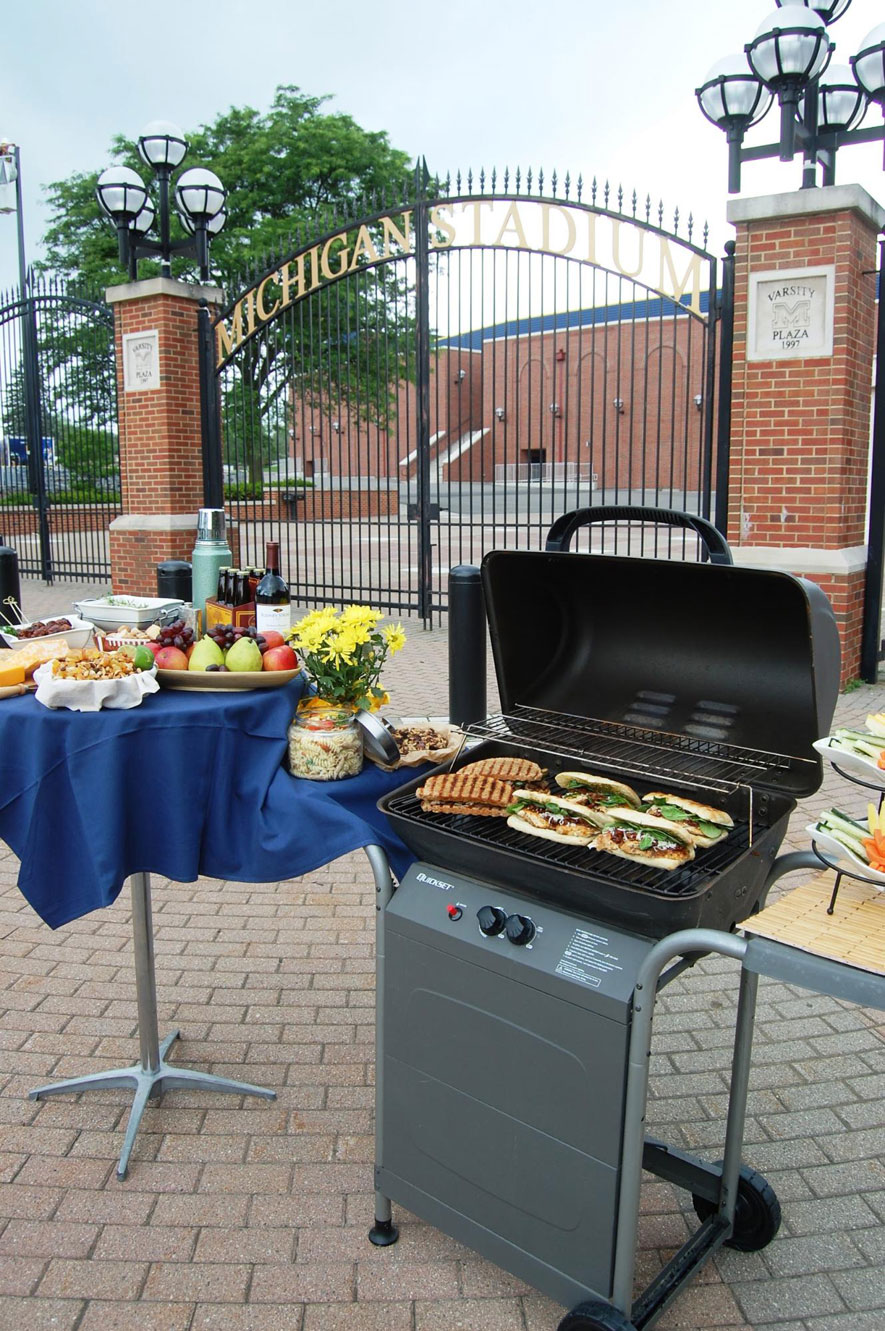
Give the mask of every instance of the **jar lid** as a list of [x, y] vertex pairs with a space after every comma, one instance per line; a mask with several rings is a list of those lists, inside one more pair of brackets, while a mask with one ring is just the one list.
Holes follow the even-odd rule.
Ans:
[[393, 727], [380, 715], [362, 710], [356, 714], [357, 721], [361, 728], [364, 752], [374, 761], [388, 765], [397, 765], [400, 759], [400, 752], [393, 735]]

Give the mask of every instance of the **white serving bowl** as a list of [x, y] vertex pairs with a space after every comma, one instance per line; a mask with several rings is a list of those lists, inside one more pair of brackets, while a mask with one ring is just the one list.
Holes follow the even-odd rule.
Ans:
[[[0, 630], [0, 637], [6, 645], [13, 650], [23, 648], [35, 642], [56, 642], [62, 639], [66, 640], [71, 649], [80, 649], [87, 645], [93, 633], [93, 624], [72, 615], [52, 615], [39, 622], [45, 622], [50, 619], [61, 618], [70, 619], [71, 629], [34, 638], [21, 638], [14, 634]], [[26, 623], [20, 627], [29, 627]]]
[[99, 628], [113, 631], [125, 625], [136, 628], [144, 628], [156, 622], [165, 610], [184, 606], [184, 601], [175, 599], [122, 596], [111, 598], [115, 601], [125, 601], [125, 604], [113, 604], [106, 597], [74, 603], [74, 608], [81, 617]]

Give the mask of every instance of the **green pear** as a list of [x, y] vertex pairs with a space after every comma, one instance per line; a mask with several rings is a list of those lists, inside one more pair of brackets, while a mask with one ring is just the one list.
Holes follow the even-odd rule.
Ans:
[[239, 672], [261, 671], [263, 667], [262, 653], [254, 639], [247, 637], [241, 637], [228, 650], [225, 656], [225, 663], [230, 671]]
[[192, 671], [205, 671], [209, 665], [221, 665], [224, 659], [222, 649], [209, 637], [204, 637], [196, 644], [189, 658], [188, 669]]

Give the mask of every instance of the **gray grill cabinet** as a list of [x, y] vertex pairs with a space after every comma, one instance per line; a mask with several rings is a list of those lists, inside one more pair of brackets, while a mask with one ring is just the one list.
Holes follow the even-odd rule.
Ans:
[[[571, 1309], [559, 1331], [640, 1331], [654, 1322], [698, 1269], [725, 1243], [747, 1250], [763, 1247], [777, 1232], [781, 1209], [768, 1183], [741, 1163], [758, 976], [766, 975], [868, 1006], [885, 1008], [885, 978], [780, 944], [710, 929], [684, 929], [658, 941], [624, 933], [608, 923], [429, 864], [414, 863], [395, 892], [383, 851], [369, 847], [377, 891], [377, 958], [376, 1221], [369, 1237], [379, 1245], [397, 1240], [390, 1204], [395, 1201]], [[735, 957], [742, 965], [722, 1163], [709, 1164], [646, 1136], [644, 1124], [654, 1007], [657, 991], [702, 954]], [[642, 1169], [690, 1191], [701, 1224], [686, 1244], [634, 1300], [633, 1285]], [[521, 942], [480, 932], [477, 911], [489, 906], [529, 921], [534, 932]], [[811, 851], [778, 858], [768, 884], [794, 869], [821, 868]]]

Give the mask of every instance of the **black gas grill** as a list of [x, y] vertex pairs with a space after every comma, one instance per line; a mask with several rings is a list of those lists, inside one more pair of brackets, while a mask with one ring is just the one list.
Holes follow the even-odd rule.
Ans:
[[[818, 787], [822, 769], [811, 743], [828, 729], [838, 687], [838, 639], [831, 609], [819, 589], [785, 575], [738, 568], [564, 554], [494, 552], [483, 563], [483, 581], [503, 713], [471, 729], [478, 745], [454, 759], [455, 769], [484, 756], [528, 756], [549, 771], [584, 770], [628, 782], [640, 795], [655, 789], [677, 792], [728, 810], [736, 824], [725, 838], [673, 872], [515, 831], [504, 818], [424, 813], [413, 780], [380, 802], [400, 836], [419, 858], [378, 914], [376, 1244], [395, 1239], [389, 1202], [397, 1201], [566, 1305], [587, 1299], [565, 1319], [560, 1330], [643, 1331], [734, 1229], [736, 1247], [763, 1247], [778, 1229], [778, 1200], [760, 1175], [737, 1176], [747, 1086], [751, 1006], [737, 1024], [723, 1165], [709, 1165], [644, 1136], [651, 1011], [657, 991], [691, 958], [710, 950], [739, 956], [740, 941], [728, 932], [758, 904], [797, 799]], [[702, 1225], [643, 1294], [632, 1300], [640, 1176], [643, 1168], [691, 1191]]]

